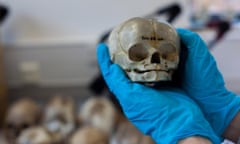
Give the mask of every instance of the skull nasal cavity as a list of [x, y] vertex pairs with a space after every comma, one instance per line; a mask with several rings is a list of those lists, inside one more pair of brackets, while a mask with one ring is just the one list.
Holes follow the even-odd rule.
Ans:
[[160, 63], [160, 57], [159, 52], [158, 54], [157, 52], [153, 54], [151, 59], [151, 63]]

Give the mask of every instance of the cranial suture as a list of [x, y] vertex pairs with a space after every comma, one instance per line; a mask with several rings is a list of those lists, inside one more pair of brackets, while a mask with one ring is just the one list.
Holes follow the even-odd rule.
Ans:
[[178, 68], [180, 51], [180, 39], [174, 27], [167, 23], [168, 22], [158, 21], [155, 19], [150, 19], [140, 18], [132, 18], [124, 22], [118, 26], [114, 28], [109, 37], [108, 42], [109, 50], [112, 62], [117, 64], [125, 71], [128, 76], [132, 81], [141, 82], [149, 82], [168, 81], [172, 80], [172, 76], [174, 72]]

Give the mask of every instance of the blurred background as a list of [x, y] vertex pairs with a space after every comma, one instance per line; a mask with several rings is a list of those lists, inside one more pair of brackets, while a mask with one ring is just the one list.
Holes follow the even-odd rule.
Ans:
[[[9, 139], [5, 133], [11, 128], [14, 132], [10, 132], [16, 140], [22, 131], [16, 132], [16, 123], [10, 119], [19, 119], [18, 117], [10, 118], [11, 113], [15, 113], [15, 109], [29, 110], [33, 107], [40, 107], [32, 114], [40, 113], [34, 118], [42, 121], [30, 125], [38, 126], [44, 122], [47, 128], [52, 127], [51, 131], [57, 132], [58, 136], [51, 138], [59, 142], [59, 135], [64, 135], [65, 143], [70, 143], [68, 139], [73, 139], [74, 132], [82, 125], [92, 120], [89, 117], [84, 120], [82, 110], [86, 103], [93, 98], [105, 98], [106, 108], [110, 102], [110, 109], [114, 109], [114, 114], [110, 116], [101, 117], [106, 124], [106, 117], [111, 117], [118, 116], [117, 120], [127, 121], [122, 114], [117, 102], [106, 89], [105, 85], [99, 73], [96, 58], [96, 45], [100, 42], [104, 42], [112, 28], [126, 20], [133, 17], [149, 17], [167, 21], [175, 27], [186, 28], [199, 33], [209, 47], [217, 62], [218, 66], [224, 77], [227, 87], [234, 92], [240, 94], [240, 68], [238, 64], [240, 60], [239, 53], [240, 55], [240, 0], [164, 0], [158, 1], [154, 0], [142, 1], [135, 0], [129, 1], [116, 1], [106, 0], [98, 1], [90, 0], [86, 1], [80, 0], [43, 0], [39, 1], [25, 0], [0, 0], [0, 91], [0, 119], [2, 135], [3, 139]], [[60, 118], [47, 113], [50, 111], [47, 107], [54, 107], [58, 112], [52, 113], [64, 113], [63, 107], [69, 110], [72, 116], [67, 116], [65, 111], [65, 117], [71, 117], [69, 121], [69, 131], [65, 132], [61, 131], [63, 124], [59, 124], [59, 120], [55, 120], [50, 124], [47, 116]], [[112, 130], [117, 128], [114, 126], [105, 126]], [[88, 109], [89, 115], [96, 113]], [[21, 112], [17, 112], [20, 116], [25, 118]], [[28, 140], [34, 138], [23, 137]], [[112, 119], [114, 124], [119, 123]], [[66, 101], [70, 105], [66, 107]]]

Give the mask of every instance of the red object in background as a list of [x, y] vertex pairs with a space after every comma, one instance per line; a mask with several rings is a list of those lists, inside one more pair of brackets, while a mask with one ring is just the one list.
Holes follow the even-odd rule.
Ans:
[[230, 22], [229, 22], [225, 20], [214, 20], [216, 21], [212, 20], [214, 21], [209, 21], [206, 25], [206, 27], [211, 28], [215, 28], [217, 32], [217, 36], [216, 36], [215, 40], [219, 40], [231, 29], [231, 25]]

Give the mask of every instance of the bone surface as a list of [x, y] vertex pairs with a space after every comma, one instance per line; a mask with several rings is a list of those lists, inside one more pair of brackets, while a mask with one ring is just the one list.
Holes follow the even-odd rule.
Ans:
[[63, 96], [58, 95], [56, 96], [55, 96], [50, 100], [45, 109], [44, 114], [43, 122], [46, 127], [47, 127], [49, 131], [53, 132], [57, 132], [62, 135], [63, 138], [68, 136], [75, 128], [76, 127], [75, 120], [75, 105], [72, 99], [66, 96], [65, 97]]
[[115, 134], [114, 135], [111, 139], [111, 144], [155, 144], [155, 143], [150, 136], [147, 136], [143, 134], [130, 122], [125, 118], [123, 119], [122, 119], [118, 126], [118, 127]]
[[116, 118], [117, 114], [115, 107], [113, 105], [108, 99], [100, 97], [99, 98], [96, 97], [90, 98], [82, 105], [79, 116], [82, 119], [83, 125], [90, 125], [90, 126], [98, 128], [105, 132], [107, 134], [111, 135], [111, 132], [112, 134], [116, 122]]
[[9, 109], [7, 114], [5, 124], [5, 128], [4, 132], [6, 137], [9, 142], [14, 142], [17, 136], [25, 129], [35, 125], [39, 124], [41, 115], [41, 110], [37, 103], [30, 99], [26, 99], [24, 98], [12, 104]]
[[165, 22], [161, 22], [154, 19], [137, 18], [133, 18], [124, 22], [115, 28], [114, 28], [109, 37], [108, 42], [109, 49], [111, 60], [115, 63], [120, 65], [132, 81], [142, 82], [146, 82], [167, 81], [171, 80], [173, 72], [177, 69], [179, 61], [180, 46], [180, 42], [179, 37], [174, 27], [169, 24]]
[[32, 127], [24, 130], [21, 134], [17, 139], [17, 144], [50, 144], [57, 143], [59, 139], [59, 136], [54, 134], [54, 133], [49, 132], [46, 128], [40, 126], [38, 127]]
[[94, 127], [88, 126], [87, 127], [83, 127], [79, 129], [79, 130], [74, 133], [70, 140], [70, 144], [109, 144], [109, 138], [106, 133], [99, 129]]

